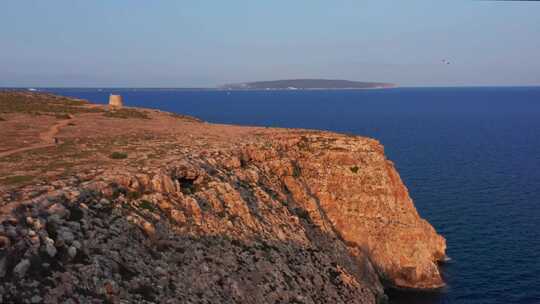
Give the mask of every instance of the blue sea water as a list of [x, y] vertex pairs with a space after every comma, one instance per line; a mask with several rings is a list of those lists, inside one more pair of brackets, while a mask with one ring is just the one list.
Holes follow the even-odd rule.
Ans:
[[122, 94], [127, 105], [149, 107], [195, 116], [211, 122], [269, 126], [322, 129], [374, 137], [384, 144], [387, 156], [394, 161], [420, 213], [447, 239], [450, 262], [442, 267], [448, 287], [440, 292], [428, 293], [393, 293], [391, 303], [540, 303], [540, 87], [520, 87], [516, 88], [407, 88], [353, 91], [233, 91], [110, 89], [48, 89], [55, 93], [83, 98], [96, 102], [105, 103], [110, 92]]

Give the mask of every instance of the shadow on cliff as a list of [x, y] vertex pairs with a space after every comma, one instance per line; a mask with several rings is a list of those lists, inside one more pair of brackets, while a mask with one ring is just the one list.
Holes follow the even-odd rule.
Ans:
[[[367, 298], [374, 297], [374, 301], [378, 303], [384, 303], [386, 298], [382, 293], [378, 280], [369, 262], [363, 257], [353, 256], [338, 234], [325, 232], [315, 223], [307, 211], [298, 204], [288, 194], [288, 200], [284, 203], [291, 214], [296, 214], [309, 242], [305, 244], [293, 241], [283, 241], [275, 238], [263, 239], [256, 236], [245, 239], [232, 239], [227, 235], [201, 236], [199, 240], [203, 242], [229, 242], [242, 249], [227, 250], [228, 254], [233, 252], [237, 259], [246, 259], [241, 262], [243, 267], [251, 268], [268, 261], [275, 270], [256, 271], [259, 275], [268, 276], [271, 272], [274, 277], [269, 281], [278, 279], [276, 289], [283, 288], [297, 294], [296, 297], [312, 297], [316, 303], [344, 302], [349, 303], [360, 303]], [[262, 206], [251, 191], [242, 189], [240, 193], [252, 217], [264, 223], [265, 219], [260, 213]], [[276, 303], [291, 301], [291, 303], [304, 303], [301, 301], [278, 298]], [[254, 277], [240, 275], [248, 279], [241, 284], [251, 282]], [[274, 193], [269, 189], [263, 187], [264, 191], [274, 197]], [[325, 224], [329, 224], [326, 214], [322, 214]], [[262, 287], [250, 286], [253, 291]], [[259, 303], [265, 303], [266, 295]], [[334, 228], [330, 225], [330, 231], [334, 232]], [[264, 251], [261, 255], [260, 249]]]
[[389, 304], [430, 304], [447, 303], [442, 301], [444, 297], [445, 292], [444, 290], [428, 291], [401, 290], [398, 289], [386, 289], [385, 292], [389, 298]]
[[[110, 224], [108, 229], [94, 229], [91, 239], [82, 240], [86, 245], [72, 260], [67, 257], [67, 249], [63, 249], [53, 258], [40, 251], [33, 256], [24, 278], [17, 277], [14, 269], [23, 253], [15, 250], [0, 251], [0, 260], [7, 257], [6, 274], [0, 281], [3, 286], [26, 286], [26, 277], [37, 281], [37, 285], [29, 289], [58, 302], [66, 301], [69, 289], [75, 292], [71, 295], [113, 304], [118, 299], [133, 301], [145, 301], [165, 303], [177, 299], [192, 303], [310, 303], [309, 298], [315, 303], [372, 303], [376, 301], [370, 286], [362, 282], [361, 269], [347, 252], [346, 247], [333, 243], [331, 237], [313, 228], [310, 235], [318, 240], [305, 244], [293, 241], [282, 241], [274, 239], [266, 239], [258, 235], [242, 238], [237, 238], [220, 234], [216, 235], [184, 233], [163, 228], [158, 238], [150, 238], [140, 229], [124, 219], [109, 215], [109, 211], [101, 211], [98, 216]], [[16, 288], [8, 288], [2, 299], [10, 303], [21, 303], [27, 301], [27, 293], [18, 292]], [[50, 264], [53, 269], [43, 268], [44, 262]], [[113, 233], [117, 229], [123, 233]]]
[[179, 272], [190, 279], [181, 288], [193, 291], [195, 295], [202, 293], [214, 299], [222, 299], [218, 302], [232, 300], [243, 303], [304, 303], [303, 299], [311, 298], [315, 303], [337, 302], [360, 303], [373, 297], [371, 289], [357, 280], [357, 269], [351, 268], [352, 261], [342, 253], [343, 257], [337, 257], [325, 248], [310, 246], [294, 242], [257, 239], [240, 240], [221, 235], [190, 238], [182, 242], [184, 251], [176, 257], [182, 260]]
[[[439, 289], [429, 290], [412, 290], [393, 288], [386, 288], [384, 293], [388, 296], [389, 300], [388, 304], [435, 304], [448, 303], [445, 299], [448, 292], [449, 286], [444, 287]], [[445, 269], [448, 266], [447, 263], [439, 263], [439, 269], [443, 278], [446, 282], [445, 274], [446, 275]]]

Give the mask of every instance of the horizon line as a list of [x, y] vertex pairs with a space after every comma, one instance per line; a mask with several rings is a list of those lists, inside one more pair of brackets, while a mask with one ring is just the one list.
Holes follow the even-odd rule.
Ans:
[[[291, 90], [289, 89], [262, 88], [260, 89], [234, 89], [210, 86], [206, 87], [202, 86], [198, 87], [166, 86], [161, 87], [159, 86], [83, 86], [9, 86], [4, 86], [0, 85], [0, 89], [165, 89], [206, 90], [233, 91], [248, 91], [271, 90]], [[330, 88], [296, 89], [299, 90], [355, 90], [378, 89], [412, 88], [448, 88], [487, 87], [540, 87], [540, 83], [538, 84], [512, 85], [500, 85], [496, 84], [492, 85], [477, 85], [473, 84], [461, 85], [405, 85], [393, 84], [395, 87], [383, 88], [338, 88], [334, 89]]]

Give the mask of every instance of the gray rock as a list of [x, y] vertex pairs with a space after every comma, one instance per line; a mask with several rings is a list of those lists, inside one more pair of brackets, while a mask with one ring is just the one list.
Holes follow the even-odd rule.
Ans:
[[57, 203], [49, 207], [49, 209], [47, 209], [47, 212], [52, 215], [55, 214], [59, 216], [61, 218], [65, 218], [69, 216], [69, 212], [64, 205], [60, 204], [61, 203]]
[[66, 223], [66, 227], [67, 225], [70, 229], [74, 230], [79, 231], [81, 227], [80, 223], [74, 221], [70, 221]]
[[82, 248], [82, 244], [78, 241], [73, 241], [72, 245], [78, 250], [80, 250]]
[[48, 237], [44, 237], [43, 239], [45, 243], [52, 244], [50, 245], [54, 244], [54, 240]]
[[37, 217], [41, 214], [40, 213], [38, 208], [33, 208], [31, 211], [31, 216], [33, 217]]
[[162, 276], [163, 276], [167, 275], [167, 271], [161, 267], [159, 267], [159, 266], [155, 268], [156, 273]]
[[18, 233], [23, 236], [27, 236], [28, 234], [28, 230], [24, 228], [20, 229], [19, 227], [19, 231]]
[[25, 276], [30, 266], [31, 265], [29, 260], [27, 259], [23, 259], [22, 261], [17, 264], [13, 270], [14, 274], [21, 278]]
[[77, 255], [77, 250], [74, 246], [70, 246], [68, 250], [68, 254], [72, 259], [76, 257], [75, 256]]
[[42, 219], [38, 219], [40, 218], [33, 220], [33, 228], [37, 231], [38, 231], [44, 227], [44, 222], [46, 222]]
[[5, 276], [6, 272], [6, 263], [7, 265], [6, 257], [2, 257], [0, 260], [0, 278], [3, 278]]
[[6, 230], [6, 235], [11, 238], [16, 238], [17, 236], [17, 232], [15, 228], [11, 226]]
[[47, 220], [49, 223], [58, 224], [62, 224], [64, 222], [60, 217], [58, 214], [53, 214], [48, 217]]
[[47, 253], [50, 257], [54, 257], [56, 255], [57, 251], [57, 250], [54, 246], [54, 245], [50, 243], [46, 243], [45, 248], [45, 249]]
[[42, 298], [40, 296], [36, 295], [37, 296], [33, 296], [31, 299], [31, 303], [40, 303], [42, 302]]
[[43, 199], [38, 202], [38, 203], [40, 207], [45, 209], [52, 205], [53, 203], [52, 201], [47, 199], [48, 198], [43, 198]]
[[65, 244], [64, 240], [60, 239], [57, 239], [54, 244], [54, 246], [60, 248], [64, 246]]
[[38, 281], [34, 280], [30, 282], [27, 286], [33, 288], [38, 287], [40, 283]]
[[34, 223], [34, 219], [32, 217], [28, 216], [27, 218], [26, 216], [26, 222], [28, 225], [32, 225]]
[[35, 235], [33, 236], [31, 236], [30, 239], [31, 244], [33, 244], [35, 248], [38, 248], [40, 244], [40, 241], [39, 236]]
[[63, 240], [66, 243], [71, 244], [75, 239], [75, 237], [73, 233], [67, 228], [63, 227], [64, 228], [59, 231], [59, 239]]

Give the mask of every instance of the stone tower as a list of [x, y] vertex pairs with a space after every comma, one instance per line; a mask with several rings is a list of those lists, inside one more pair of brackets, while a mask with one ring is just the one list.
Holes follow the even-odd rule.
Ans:
[[123, 100], [121, 95], [117, 95], [111, 94], [109, 98], [109, 107], [112, 109], [117, 109], [122, 108], [123, 104]]

